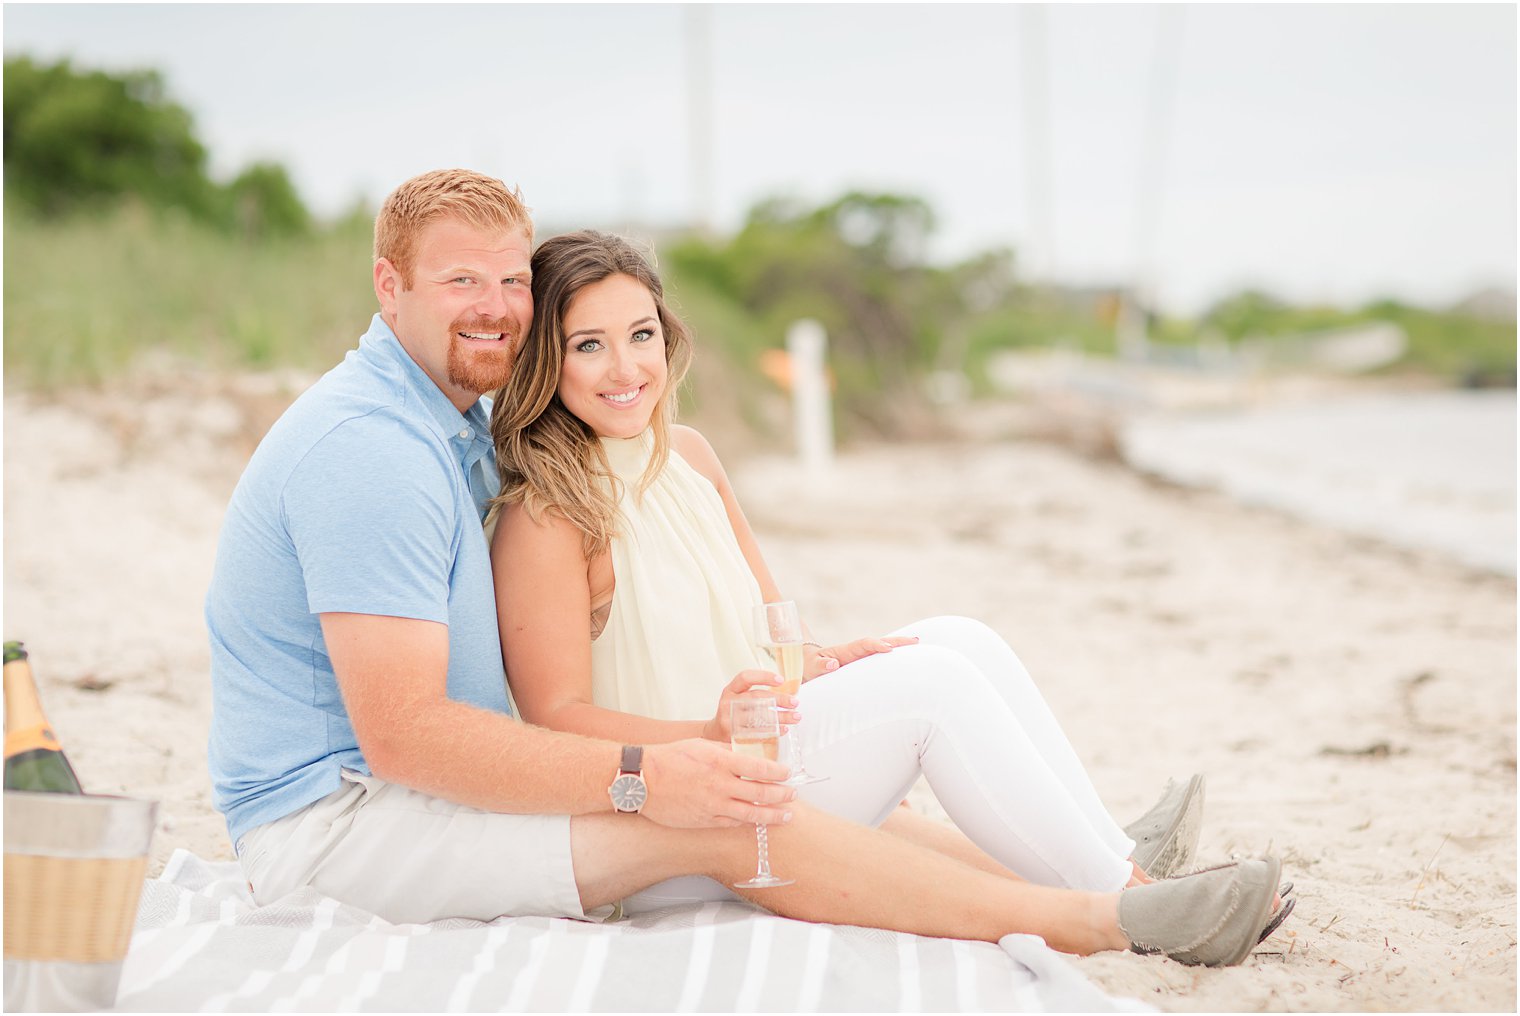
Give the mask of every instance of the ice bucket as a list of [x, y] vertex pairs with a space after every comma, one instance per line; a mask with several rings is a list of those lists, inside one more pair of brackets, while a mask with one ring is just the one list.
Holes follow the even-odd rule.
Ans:
[[3, 916], [4, 1004], [5, 1011], [99, 1011], [114, 1006], [121, 968], [133, 930], [158, 808], [157, 802], [120, 797], [8, 791], [4, 791], [4, 912]]

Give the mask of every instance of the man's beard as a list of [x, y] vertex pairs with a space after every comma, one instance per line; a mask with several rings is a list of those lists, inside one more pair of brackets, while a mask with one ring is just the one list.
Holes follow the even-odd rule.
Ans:
[[[503, 386], [510, 375], [519, 338], [512, 322], [503, 319], [492, 322], [457, 322], [452, 326], [446, 364], [449, 382], [463, 390], [483, 395]], [[499, 332], [504, 336], [499, 349], [484, 348], [467, 351], [457, 332], [486, 333]]]

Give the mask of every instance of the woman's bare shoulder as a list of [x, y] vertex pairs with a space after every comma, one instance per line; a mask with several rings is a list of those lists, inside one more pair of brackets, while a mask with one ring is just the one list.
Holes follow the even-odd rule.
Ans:
[[500, 511], [492, 541], [492, 553], [509, 553], [519, 560], [525, 554], [542, 554], [554, 556], [576, 555], [584, 559], [581, 532], [570, 521], [555, 513], [546, 511], [536, 520], [522, 503], [504, 504]]
[[697, 429], [684, 425], [674, 425], [671, 429], [671, 440], [672, 446], [686, 462], [721, 489], [726, 480], [726, 475], [719, 457], [708, 440]]

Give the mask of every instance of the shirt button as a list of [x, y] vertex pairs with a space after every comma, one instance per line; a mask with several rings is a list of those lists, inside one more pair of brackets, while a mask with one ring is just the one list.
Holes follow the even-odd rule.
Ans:
[[460, 431], [458, 436], [463, 439], [470, 439], [473, 435], [473, 431], [469, 428], [465, 428]]

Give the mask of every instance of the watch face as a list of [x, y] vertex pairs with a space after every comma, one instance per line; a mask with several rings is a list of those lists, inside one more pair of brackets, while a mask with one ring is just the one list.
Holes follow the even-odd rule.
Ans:
[[636, 812], [642, 807], [647, 797], [647, 789], [642, 778], [638, 775], [626, 774], [617, 777], [609, 788], [609, 792], [614, 808], [623, 812]]

